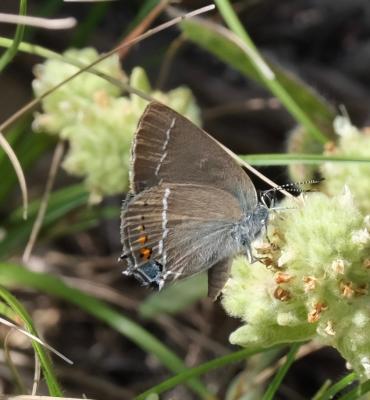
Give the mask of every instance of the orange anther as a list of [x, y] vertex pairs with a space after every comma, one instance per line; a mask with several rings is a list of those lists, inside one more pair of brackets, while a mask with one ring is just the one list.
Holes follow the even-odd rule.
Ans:
[[283, 287], [278, 286], [275, 290], [273, 295], [274, 295], [275, 298], [281, 301], [287, 301], [291, 299], [291, 295], [289, 291], [285, 289], [281, 288]]
[[309, 323], [313, 323], [317, 322], [320, 318], [322, 311], [323, 311], [327, 310], [328, 306], [324, 303], [319, 302], [315, 304], [313, 308], [308, 314], [307, 319]]
[[280, 272], [278, 272], [275, 276], [275, 281], [277, 284], [286, 283], [290, 282], [293, 278], [293, 276], [286, 273]]

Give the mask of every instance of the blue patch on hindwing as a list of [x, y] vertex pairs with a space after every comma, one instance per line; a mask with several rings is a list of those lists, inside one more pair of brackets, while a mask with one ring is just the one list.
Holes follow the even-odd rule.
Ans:
[[159, 287], [162, 275], [163, 268], [161, 264], [155, 261], [150, 261], [135, 269], [133, 272], [134, 277], [140, 281], [144, 285], [155, 285]]

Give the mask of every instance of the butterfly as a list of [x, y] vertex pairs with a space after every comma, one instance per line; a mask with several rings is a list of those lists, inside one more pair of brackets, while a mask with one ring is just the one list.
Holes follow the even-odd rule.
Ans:
[[245, 254], [251, 262], [255, 261], [250, 244], [261, 232], [266, 225], [269, 213], [268, 207], [259, 201], [254, 185], [246, 173], [216, 140], [186, 118], [165, 105], [152, 101], [145, 110], [140, 120], [134, 138], [131, 151], [132, 163], [130, 173], [130, 191], [122, 207], [121, 220], [121, 238], [123, 249], [120, 259], [126, 261], [125, 275], [132, 275], [145, 285], [153, 285], [161, 289], [165, 284], [194, 275], [203, 271], [208, 271], [208, 294], [213, 300], [217, 298], [229, 277], [232, 260], [238, 254]]

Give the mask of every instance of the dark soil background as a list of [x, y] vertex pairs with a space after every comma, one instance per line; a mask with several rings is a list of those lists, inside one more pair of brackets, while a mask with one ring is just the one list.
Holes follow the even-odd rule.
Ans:
[[[336, 107], [343, 103], [354, 123], [363, 126], [369, 122], [370, 72], [370, 2], [366, 0], [252, 0], [235, 2], [235, 7], [256, 44], [263, 53], [299, 76]], [[74, 285], [112, 303], [155, 335], [184, 359], [189, 367], [237, 350], [227, 342], [229, 335], [240, 323], [226, 315], [220, 305], [205, 298], [175, 316], [163, 315], [150, 322], [138, 318], [137, 307], [150, 292], [121, 274], [121, 268], [116, 261], [120, 252], [119, 221], [103, 221], [98, 228], [53, 242], [41, 243], [36, 247], [32, 261], [35, 267], [66, 278]], [[108, 327], [76, 308], [38, 293], [20, 291], [16, 293], [30, 311], [48, 342], [74, 360], [75, 365], [70, 367], [55, 359], [56, 368], [67, 396], [83, 396], [112, 400], [132, 399], [134, 395], [170, 376], [169, 372], [154, 358]], [[238, 154], [284, 152], [288, 132], [295, 126], [294, 120], [266, 91], [194, 45], [186, 42], [179, 50], [160, 88], [165, 90], [184, 84], [192, 89], [202, 110], [205, 129]], [[322, 349], [312, 352], [295, 363], [285, 380], [276, 399], [309, 399], [327, 379], [337, 380], [346, 373], [344, 362], [334, 350]], [[0, 77], [0, 121], [4, 120], [32, 98], [32, 66], [41, 59], [20, 53]], [[119, 42], [140, 8], [141, 2], [119, 0], [102, 7], [102, 15], [97, 26], [86, 39], [80, 38], [76, 42], [95, 47], [101, 52], [109, 50]], [[134, 46], [122, 63], [128, 73], [135, 64], [146, 67], [154, 86], [158, 80], [165, 51], [179, 33], [175, 27]], [[38, 30], [25, 40], [62, 52], [75, 40], [74, 31], [63, 32]], [[249, 370], [242, 362], [206, 375], [203, 379], [223, 398], [228, 387], [240, 372]], [[31, 194], [42, 193], [51, 159], [45, 156], [33, 170], [27, 172]], [[52, 17], [75, 16], [81, 25], [95, 4], [67, 3], [60, 6]], [[164, 395], [163, 399], [194, 399], [194, 395], [183, 386]], [[6, 366], [0, 366], [0, 391], [11, 393], [12, 386]], [[284, 169], [272, 168], [263, 171], [281, 184], [289, 180]], [[21, 371], [31, 382], [33, 375], [33, 364], [31, 356], [22, 365]], [[17, 13], [17, 4], [12, 0], [1, 0], [0, 11]], [[30, 0], [28, 14], [35, 15], [46, 2]], [[202, 1], [181, 1], [180, 7], [190, 10], [208, 3]], [[12, 37], [14, 27], [1, 25], [0, 35]], [[262, 107], [258, 109], [251, 107], [250, 99], [263, 99]], [[9, 204], [0, 204], [0, 215], [7, 215]], [[57, 186], [70, 179], [60, 172]], [[124, 197], [118, 197], [104, 200], [118, 205]], [[162, 22], [169, 18], [164, 12], [156, 22]], [[215, 13], [210, 17], [217, 21], [219, 17]]]

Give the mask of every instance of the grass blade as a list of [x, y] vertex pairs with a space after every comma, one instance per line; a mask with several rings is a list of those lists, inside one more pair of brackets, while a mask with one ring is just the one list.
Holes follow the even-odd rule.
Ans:
[[252, 165], [263, 166], [283, 165], [300, 164], [320, 164], [324, 162], [347, 163], [370, 163], [370, 158], [365, 157], [351, 156], [338, 156], [315, 154], [273, 153], [271, 154], [264, 154], [244, 155], [238, 156], [242, 159]]
[[[62, 392], [60, 388], [55, 375], [52, 368], [51, 361], [48, 355], [45, 351], [42, 345], [33, 340], [32, 339], [32, 344], [39, 359], [49, 391], [49, 394], [53, 396], [62, 396]], [[38, 336], [37, 332], [34, 327], [31, 318], [21, 303], [10, 293], [7, 290], [0, 286], [0, 296], [23, 321], [25, 325], [27, 330], [34, 336]]]
[[[18, 25], [16, 29], [15, 35], [11, 45], [3, 54], [0, 59], [0, 72], [4, 70], [4, 69], [12, 60], [15, 56], [18, 50], [18, 47], [21, 42], [23, 38], [25, 27], [24, 25]], [[22, 16], [26, 15], [27, 9], [27, 0], [20, 0], [19, 15]]]
[[0, 131], [0, 146], [4, 151], [7, 155], [12, 165], [17, 177], [21, 191], [22, 195], [23, 207], [23, 218], [27, 220], [28, 206], [28, 195], [27, 186], [24, 174], [20, 163], [13, 149]]
[[294, 99], [286, 88], [281, 84], [275, 75], [259, 53], [253, 42], [239, 20], [228, 0], [214, 0], [222, 16], [230, 28], [241, 40], [240, 44], [244, 44], [243, 49], [249, 58], [252, 64], [259, 74], [264, 83], [270, 90], [282, 103], [295, 119], [311, 133], [312, 137], [321, 143], [325, 143], [327, 139], [326, 137], [306, 113], [306, 109], [301, 107]]
[[167, 314], [175, 314], [185, 309], [203, 297], [206, 297], [207, 293], [207, 279], [205, 274], [200, 274], [185, 280], [180, 281], [148, 296], [139, 306], [139, 314], [144, 318], [152, 319], [160, 315]]
[[370, 380], [367, 381], [361, 384], [344, 395], [337, 399], [340, 400], [354, 400], [361, 399], [365, 398], [363, 397], [366, 393], [370, 392]]
[[[36, 135], [26, 133], [26, 129], [29, 129], [28, 120], [27, 121], [23, 121], [19, 124], [16, 124], [15, 129], [12, 129], [7, 133], [6, 138], [14, 150], [24, 171], [29, 171], [30, 168], [50, 146], [55, 141], [54, 138], [44, 135]], [[0, 202], [4, 202], [18, 182], [16, 174], [13, 173], [13, 168], [5, 153], [0, 152], [0, 168], [2, 179], [1, 177], [0, 194]]]
[[287, 356], [287, 358], [284, 364], [279, 370], [270, 384], [268, 388], [263, 397], [263, 400], [273, 400], [274, 397], [281, 383], [293, 362], [294, 362], [295, 357], [301, 345], [300, 343], [297, 343], [292, 345], [290, 350]]
[[[4, 257], [18, 248], [24, 245], [30, 234], [40, 203], [40, 200], [30, 203], [29, 208], [29, 217], [27, 221], [23, 221], [21, 210], [17, 210], [5, 221], [3, 225], [6, 231], [6, 235], [0, 243], [0, 253]], [[65, 216], [69, 212], [87, 203], [88, 194], [82, 185], [76, 185], [62, 189], [51, 194], [48, 206], [48, 209], [44, 219], [43, 228], [48, 227], [53, 223]]]
[[[180, 358], [151, 334], [136, 323], [123, 315], [121, 311], [116, 311], [103, 302], [76, 289], [70, 287], [58, 278], [45, 274], [32, 272], [18, 265], [3, 262], [0, 266], [0, 280], [2, 284], [11, 287], [17, 287], [22, 286], [28, 288], [32, 288], [62, 299], [81, 308], [83, 310], [100, 320], [106, 323], [118, 332], [125, 336], [147, 352], [156, 356], [165, 367], [174, 372], [179, 372], [187, 369]], [[195, 392], [203, 398], [209, 398], [210, 394], [201, 382], [197, 380], [191, 380], [189, 385]]]
[[316, 393], [312, 398], [311, 400], [319, 400], [321, 399], [323, 394], [327, 391], [330, 386], [331, 386], [332, 382], [330, 379], [327, 379], [322, 385]]
[[[269, 88], [270, 82], [264, 81], [258, 72], [250, 57], [248, 57], [243, 49], [245, 46], [237, 36], [233, 33], [219, 25], [207, 21], [196, 19], [182, 22], [181, 27], [186, 38], [190, 40], [213, 54], [220, 59], [240, 72], [247, 77]], [[278, 82], [285, 92], [291, 97], [290, 104], [294, 104], [294, 109], [307, 110], [310, 116], [312, 124], [321, 128], [329, 138], [333, 135], [332, 122], [335, 116], [334, 111], [328, 103], [311, 88], [292, 74], [273, 62], [269, 60], [269, 67], [272, 71], [275, 77], [275, 81]], [[321, 141], [323, 135], [320, 132]], [[293, 114], [297, 119], [297, 115]]]
[[50, 169], [44, 192], [40, 203], [40, 207], [38, 211], [33, 225], [31, 231], [29, 239], [23, 253], [22, 259], [24, 263], [28, 262], [33, 248], [36, 242], [39, 233], [42, 227], [44, 218], [47, 210], [49, 197], [53, 187], [54, 183], [64, 152], [64, 142], [60, 141], [57, 145], [54, 152], [53, 158], [51, 162]]
[[352, 383], [358, 378], [356, 374], [357, 373], [352, 372], [344, 377], [326, 390], [317, 400], [331, 400], [338, 393]]
[[[82, 67], [76, 72], [58, 84], [48, 90], [38, 97], [28, 103], [21, 108], [0, 125], [0, 131], [3, 131], [22, 116], [34, 108], [47, 96], [82, 73], [94, 69], [94, 67], [102, 61], [108, 58], [112, 55], [116, 53], [121, 49], [125, 47], [129, 47], [162, 31], [181, 22], [185, 19], [192, 18], [203, 13], [208, 12], [214, 8], [214, 4], [208, 6], [202, 7], [186, 14], [182, 15], [155, 27], [140, 35], [134, 39], [124, 43], [105, 53], [91, 63]], [[117, 84], [130, 93], [136, 94], [140, 97], [149, 101], [154, 100], [149, 96], [139, 90], [135, 89], [121, 81], [115, 79], [111, 79], [108, 75], [97, 72], [99, 71], [94, 70], [96, 75], [100, 76], [114, 84]]]
[[144, 400], [151, 394], [159, 394], [187, 381], [192, 378], [200, 376], [214, 369], [220, 368], [224, 366], [247, 358], [253, 355], [263, 352], [271, 350], [272, 349], [262, 348], [253, 349], [244, 349], [227, 355], [222, 357], [217, 358], [193, 368], [190, 368], [183, 372], [181, 372], [174, 376], [169, 379], [162, 382], [158, 385], [151, 388], [137, 396], [135, 400]]

